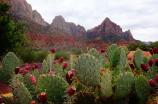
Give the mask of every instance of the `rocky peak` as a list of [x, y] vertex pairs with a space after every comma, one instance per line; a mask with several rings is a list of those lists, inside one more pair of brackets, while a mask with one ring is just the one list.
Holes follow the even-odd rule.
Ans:
[[57, 16], [55, 17], [50, 25], [51, 26], [57, 27], [58, 28], [62, 30], [75, 36], [76, 34], [80, 34], [82, 32], [86, 32], [85, 28], [83, 26], [77, 25], [77, 27], [74, 23], [70, 22], [66, 22], [64, 18], [60, 15], [61, 16]]
[[48, 26], [48, 23], [44, 21], [44, 20], [41, 16], [36, 10], [32, 10], [32, 8], [30, 4], [28, 4], [26, 0], [0, 0], [0, 1], [5, 2], [6, 2], [12, 5], [11, 10], [14, 11], [14, 15], [22, 17], [22, 16], [25, 17], [30, 18], [30, 20], [40, 24], [44, 26]]

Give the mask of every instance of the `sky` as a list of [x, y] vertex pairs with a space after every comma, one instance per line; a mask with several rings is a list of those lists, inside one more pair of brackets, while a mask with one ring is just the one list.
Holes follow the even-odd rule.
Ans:
[[100, 25], [107, 16], [112, 22], [113, 22], [120, 26], [124, 32], [125, 31], [130, 30], [134, 38], [134, 39], [144, 41], [150, 41], [155, 42], [153, 41], [158, 41], [158, 0], [25, 0], [30, 4], [31, 4], [33, 10], [37, 10], [41, 15], [44, 20], [50, 24], [53, 20], [55, 17], [60, 15], [64, 18], [66, 22], [72, 22], [78, 25], [78, 24], [82, 26], [87, 30], [95, 27], [96, 26]]

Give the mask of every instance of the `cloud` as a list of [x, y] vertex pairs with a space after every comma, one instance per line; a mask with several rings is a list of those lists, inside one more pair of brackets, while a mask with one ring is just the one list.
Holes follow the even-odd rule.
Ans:
[[104, 0], [46, 0], [27, 0], [28, 3], [32, 5], [32, 8], [37, 10], [41, 15], [44, 19], [46, 21], [50, 23], [52, 22], [55, 16], [62, 15], [65, 19], [68, 22], [72, 22], [76, 24], [80, 24], [80, 25], [85, 27], [86, 30], [94, 27], [100, 25], [103, 20], [107, 17], [113, 22], [120, 26], [123, 30], [124, 31], [130, 29], [132, 34], [135, 39], [139, 40], [154, 41], [158, 41], [157, 28], [158, 30], [158, 11], [157, 13], [158, 7], [158, 1], [156, 0]]

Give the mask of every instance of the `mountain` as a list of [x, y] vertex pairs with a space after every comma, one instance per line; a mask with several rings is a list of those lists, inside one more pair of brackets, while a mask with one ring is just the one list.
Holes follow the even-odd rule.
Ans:
[[36, 10], [32, 10], [32, 8], [30, 4], [28, 4], [26, 0], [0, 0], [0, 1], [5, 2], [6, 2], [12, 5], [11, 10], [12, 11], [14, 11], [14, 15], [21, 17], [25, 17], [30, 19], [30, 20], [35, 22], [44, 26], [48, 26], [49, 24], [46, 22], [44, 20], [41, 16]]
[[73, 35], [74, 36], [78, 35], [76, 34], [86, 33], [86, 31], [84, 27], [79, 25], [76, 26], [74, 23], [70, 22], [66, 22], [64, 18], [60, 15], [61, 16], [56, 16], [53, 20], [53, 22], [49, 25], [52, 26], [53, 26], [58, 28], [64, 31]]
[[53, 20], [51, 24], [46, 23], [44, 20], [41, 16], [36, 10], [32, 10], [32, 8], [30, 4], [28, 4], [26, 0], [0, 0], [1, 1], [6, 2], [12, 5], [11, 10], [11, 11], [15, 11], [13, 13], [15, 23], [17, 23], [21, 21], [25, 21], [29, 24], [26, 27], [26, 37], [30, 39], [34, 44], [34, 48], [39, 49], [37, 50], [45, 49], [49, 50], [52, 48], [59, 48], [62, 50], [69, 50], [73, 47], [77, 47], [84, 51], [91, 48], [95, 48], [98, 50], [102, 48], [107, 49], [110, 44], [115, 43], [119, 45], [127, 45], [133, 42], [134, 42], [134, 40], [130, 31], [130, 30], [123, 32], [122, 31], [121, 27], [110, 21], [110, 19], [106, 18], [101, 24], [101, 25], [95, 27], [87, 31], [85, 29], [83, 26], [77, 25], [71, 22], [66, 22], [64, 18], [61, 16], [56, 16]]
[[135, 41], [130, 31], [131, 30], [128, 30], [124, 32], [123, 32], [121, 27], [118, 25], [114, 23], [108, 18], [107, 18], [99, 25], [93, 28], [86, 31], [84, 27], [79, 25], [76, 26], [74, 23], [66, 22], [64, 18], [61, 16], [56, 16], [53, 20], [53, 21], [50, 25], [58, 28], [66, 32], [71, 34], [76, 37], [80, 40], [102, 40], [106, 43], [110, 44], [118, 42], [124, 42], [129, 44], [135, 42]]

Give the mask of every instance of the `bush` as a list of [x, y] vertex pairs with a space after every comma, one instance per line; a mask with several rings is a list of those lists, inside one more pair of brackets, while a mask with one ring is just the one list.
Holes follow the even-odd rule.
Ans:
[[71, 47], [71, 52], [76, 55], [78, 55], [82, 54], [82, 52], [79, 48], [75, 47], [73, 47], [72, 49]]
[[57, 60], [62, 57], [66, 60], [69, 60], [70, 56], [70, 53], [64, 52], [56, 52], [55, 55], [55, 59]]
[[138, 43], [133, 43], [128, 46], [128, 50], [133, 51], [137, 50], [137, 48], [141, 49], [143, 51], [148, 51], [149, 49], [149, 47], [144, 44]]
[[32, 48], [25, 49], [17, 50], [17, 54], [21, 60], [21, 62], [26, 63], [27, 63], [42, 62], [45, 57], [47, 56], [48, 52], [46, 51], [37, 52], [31, 47]]

